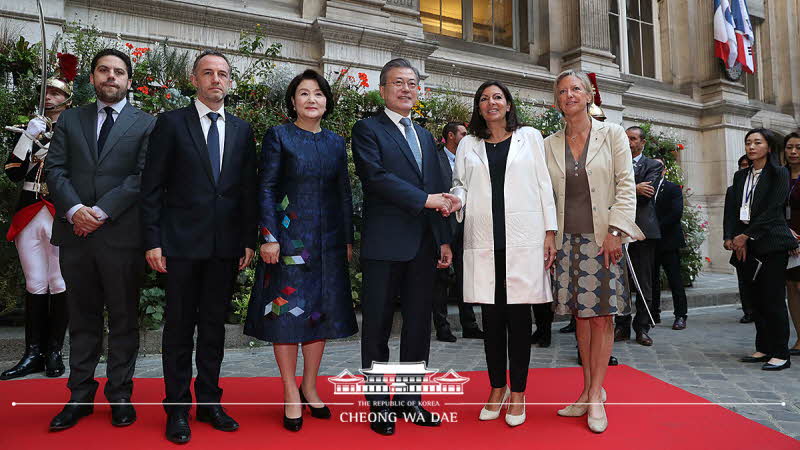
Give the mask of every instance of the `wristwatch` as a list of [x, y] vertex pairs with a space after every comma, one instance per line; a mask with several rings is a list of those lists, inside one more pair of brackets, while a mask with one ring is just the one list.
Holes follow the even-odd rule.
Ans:
[[611, 236], [619, 237], [623, 234], [622, 233], [619, 229], [614, 228], [610, 228], [609, 230], [609, 234], [613, 235]]

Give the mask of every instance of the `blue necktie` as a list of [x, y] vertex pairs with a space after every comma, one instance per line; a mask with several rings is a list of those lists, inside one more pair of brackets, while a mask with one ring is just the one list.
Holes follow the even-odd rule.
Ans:
[[216, 122], [220, 115], [215, 112], [209, 112], [207, 115], [211, 121], [211, 124], [207, 136], [207, 146], [212, 169], [212, 173], [214, 178], [215, 183], [217, 183], [220, 175], [220, 156], [219, 133]]
[[411, 150], [420, 171], [422, 173], [422, 155], [421, 150], [417, 141], [416, 136], [413, 125], [410, 119], [404, 117], [399, 122], [404, 126], [405, 132], [405, 137], [408, 144]]

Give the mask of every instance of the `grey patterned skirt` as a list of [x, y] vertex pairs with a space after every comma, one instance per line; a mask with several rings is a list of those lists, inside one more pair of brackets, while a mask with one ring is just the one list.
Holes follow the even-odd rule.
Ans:
[[604, 266], [604, 255], [597, 256], [600, 248], [595, 242], [593, 234], [565, 234], [561, 248], [558, 252], [555, 264], [555, 279], [554, 286], [555, 296], [554, 309], [556, 314], [571, 314], [580, 318], [587, 318], [608, 315], [625, 315], [631, 312], [630, 292], [627, 283], [627, 272], [624, 268], [624, 259], [616, 264], [612, 263], [607, 270]]

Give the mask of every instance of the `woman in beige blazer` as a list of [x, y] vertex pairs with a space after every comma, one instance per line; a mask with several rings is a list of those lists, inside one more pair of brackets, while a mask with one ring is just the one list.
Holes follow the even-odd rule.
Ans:
[[635, 221], [635, 185], [631, 155], [625, 131], [619, 125], [596, 121], [587, 113], [592, 101], [592, 87], [587, 74], [570, 70], [561, 73], [554, 82], [555, 103], [565, 117], [565, 128], [545, 139], [545, 153], [556, 201], [559, 234], [556, 240], [558, 254], [555, 266], [555, 312], [559, 314], [572, 313], [576, 318], [576, 334], [584, 371], [584, 388], [576, 403], [558, 411], [558, 415], [575, 417], [588, 414], [588, 427], [595, 432], [604, 432], [608, 423], [604, 409], [605, 391], [602, 387], [613, 343], [613, 315], [630, 313], [630, 294], [627, 288], [622, 259], [622, 243], [644, 238]]
[[[501, 82], [487, 81], [475, 93], [473, 113], [469, 128], [471, 134], [462, 139], [457, 150], [451, 199], [459, 221], [464, 221], [464, 302], [480, 304], [485, 335], [484, 344], [490, 381], [492, 389], [487, 404], [480, 413], [480, 420], [497, 419], [503, 404], [510, 398], [510, 405], [504, 420], [511, 426], [519, 425], [525, 421], [524, 396], [530, 357], [531, 304], [553, 302], [548, 270], [555, 258], [556, 212], [550, 179], [546, 168], [542, 135], [537, 129], [519, 125], [511, 93]], [[507, 365], [511, 372], [507, 378]]]

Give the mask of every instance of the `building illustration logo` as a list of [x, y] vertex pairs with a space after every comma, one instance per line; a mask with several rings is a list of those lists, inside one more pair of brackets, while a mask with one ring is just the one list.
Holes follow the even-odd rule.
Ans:
[[437, 376], [438, 370], [427, 368], [425, 362], [394, 362], [390, 363], [374, 362], [369, 369], [360, 369], [361, 376], [354, 375], [348, 370], [344, 370], [336, 376], [328, 379], [335, 386], [334, 393], [340, 395], [386, 394], [403, 395], [420, 394], [457, 395], [463, 395], [463, 386], [469, 381], [468, 377], [461, 376], [452, 369], [445, 373]]

